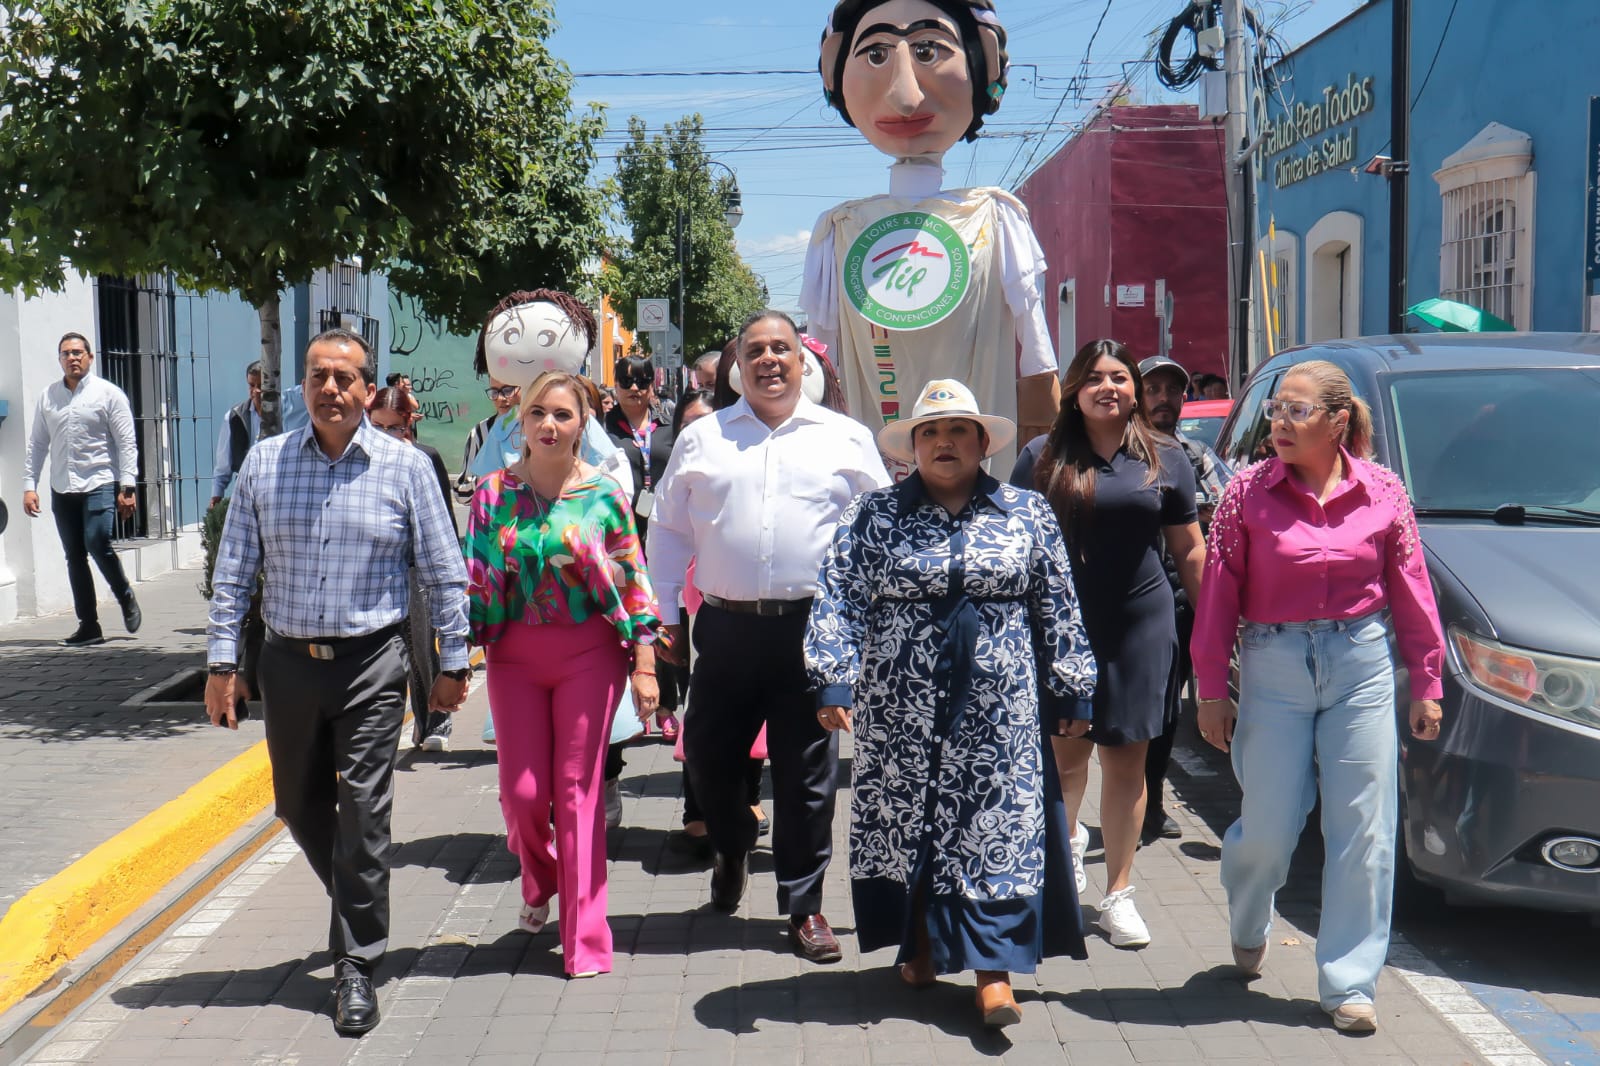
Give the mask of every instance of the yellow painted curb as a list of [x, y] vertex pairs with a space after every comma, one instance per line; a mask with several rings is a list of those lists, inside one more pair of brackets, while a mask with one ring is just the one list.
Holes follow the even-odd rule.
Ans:
[[0, 1013], [10, 1008], [50, 979], [62, 967], [146, 903], [155, 893], [265, 809], [272, 799], [271, 769], [264, 740], [247, 750], [183, 793], [19, 898], [0, 921]]

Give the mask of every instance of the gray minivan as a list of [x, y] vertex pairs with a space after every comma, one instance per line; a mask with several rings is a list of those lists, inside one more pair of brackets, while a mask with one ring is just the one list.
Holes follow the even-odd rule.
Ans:
[[[1293, 364], [1321, 358], [1342, 366], [1374, 412], [1376, 458], [1402, 476], [1413, 501], [1447, 640], [1442, 737], [1435, 743], [1414, 742], [1401, 727], [1402, 846], [1411, 874], [1457, 898], [1600, 915], [1600, 334], [1407, 334], [1322, 342], [1285, 351], [1261, 365], [1248, 379], [1219, 437], [1217, 451], [1235, 470], [1271, 454], [1270, 431], [1261, 407]], [[1398, 721], [1405, 724], [1407, 687], [1400, 677]]]

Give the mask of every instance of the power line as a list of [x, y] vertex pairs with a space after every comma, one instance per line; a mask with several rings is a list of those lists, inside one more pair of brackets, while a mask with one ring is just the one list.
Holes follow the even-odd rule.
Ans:
[[796, 76], [800, 75], [817, 76], [819, 72], [815, 69], [792, 70], [772, 69], [747, 69], [745, 70], [688, 70], [666, 71], [607, 71], [579, 72], [572, 74], [573, 78], [678, 78], [701, 77], [763, 76]]

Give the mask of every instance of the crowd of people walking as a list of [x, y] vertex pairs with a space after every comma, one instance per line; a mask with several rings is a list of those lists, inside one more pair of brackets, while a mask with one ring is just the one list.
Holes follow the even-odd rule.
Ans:
[[[278, 806], [332, 899], [337, 1028], [361, 1034], [379, 1020], [370, 975], [387, 942], [389, 825], [395, 756], [410, 687], [416, 746], [447, 748], [450, 716], [466, 700], [468, 644], [482, 646], [508, 845], [521, 866], [520, 929], [538, 935], [554, 918], [565, 972], [580, 979], [612, 969], [605, 846], [626, 723], [637, 717], [680, 747], [686, 844], [709, 857], [712, 905], [736, 911], [748, 891], [750, 852], [770, 832], [777, 905], [797, 955], [824, 965], [843, 956], [822, 898], [832, 847], [840, 734], [851, 733], [849, 863], [855, 934], [862, 952], [893, 946], [899, 978], [915, 988], [973, 970], [978, 1015], [992, 1027], [1020, 1020], [1009, 979], [1051, 956], [1085, 957], [1083, 900], [1112, 946], [1136, 950], [1152, 939], [1134, 901], [1139, 845], [1177, 830], [1162, 806], [1163, 781], [1192, 658], [1200, 737], [1231, 754], [1245, 797], [1222, 853], [1236, 967], [1260, 973], [1273, 909], [1299, 830], [1320, 794], [1327, 856], [1318, 999], [1340, 1030], [1373, 1029], [1375, 981], [1387, 951], [1397, 802], [1392, 643], [1409, 676], [1413, 736], [1438, 737], [1442, 637], [1408, 500], [1399, 479], [1370, 460], [1371, 418], [1337, 366], [1298, 365], [1264, 407], [1276, 456], [1235, 473], [1175, 428], [1189, 374], [1170, 358], [1137, 358], [1111, 339], [1085, 344], [1068, 366], [1053, 427], [1022, 446], [1005, 482], [986, 465], [1017, 446], [1014, 421], [982, 410], [965, 382], [938, 379], [875, 436], [848, 414], [828, 356], [782, 312], [763, 311], [697, 365], [698, 385], [669, 408], [654, 395], [656, 368], [643, 356], [619, 360], [612, 407], [583, 376], [553, 368], [519, 384], [488, 375], [508, 363], [478, 358], [497, 412], [473, 429], [458, 478], [415, 440], [413, 414], [398, 387], [373, 391], [373, 361], [359, 335], [332, 329], [310, 342], [303, 385], [308, 425], [227, 456], [233, 492], [213, 577], [207, 706], [214, 723], [234, 726], [241, 627], [258, 580], [266, 638], [260, 677]], [[1099, 761], [1106, 894], [1091, 902], [1083, 864], [1090, 832], [1081, 820], [1091, 758]], [[450, 498], [469, 497], [465, 537], [454, 535]], [[535, 294], [512, 294], [489, 318], [517, 315]], [[771, 819], [761, 805], [762, 759], [771, 768]], [[1238, 704], [1229, 700], [1229, 663], [1238, 659]]]

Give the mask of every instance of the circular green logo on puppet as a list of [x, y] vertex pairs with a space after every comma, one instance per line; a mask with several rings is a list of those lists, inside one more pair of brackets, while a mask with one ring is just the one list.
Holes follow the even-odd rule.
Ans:
[[853, 308], [870, 323], [887, 329], [905, 331], [922, 329], [944, 320], [960, 305], [971, 283], [969, 250], [951, 225], [938, 216], [913, 210], [887, 216], [868, 226], [849, 248], [844, 265], [844, 289]]

